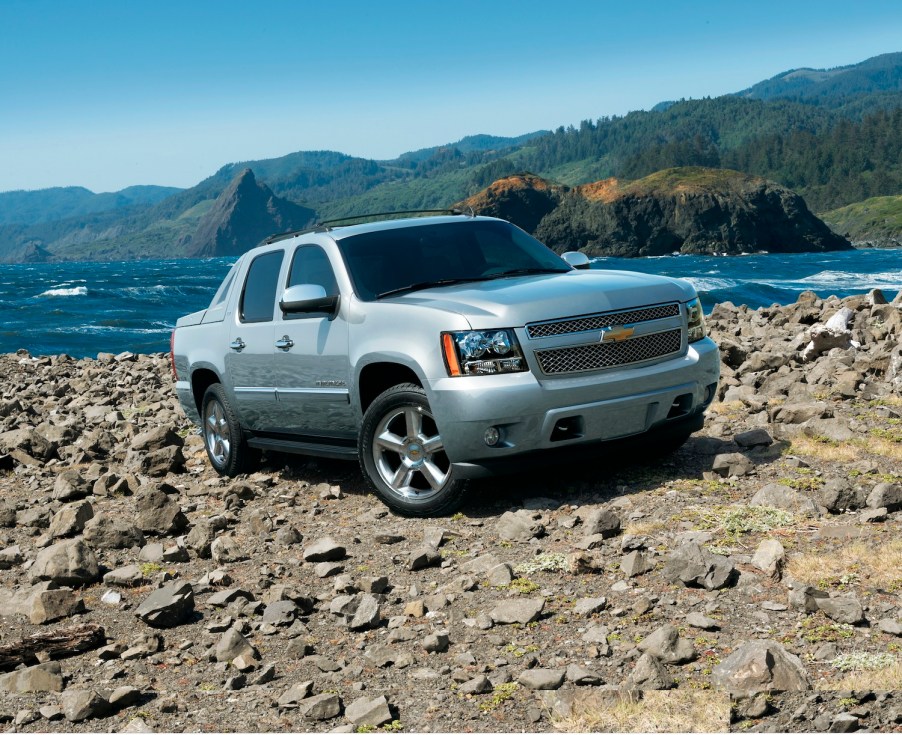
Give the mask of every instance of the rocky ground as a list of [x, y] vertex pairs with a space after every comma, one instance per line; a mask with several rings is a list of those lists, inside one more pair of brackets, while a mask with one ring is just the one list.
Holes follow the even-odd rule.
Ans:
[[705, 429], [665, 459], [600, 453], [596, 461], [478, 483], [460, 514], [428, 521], [394, 517], [367, 491], [355, 464], [270, 456], [255, 474], [228, 481], [211, 472], [199, 437], [178, 409], [166, 356], [101, 355], [95, 360], [5, 355], [0, 357], [0, 718], [6, 731], [514, 731], [597, 730], [902, 731], [902, 355], [902, 302], [887, 304], [877, 292], [841, 301], [804, 294], [795, 305], [755, 311], [719, 304], [708, 322], [723, 356], [723, 382]]

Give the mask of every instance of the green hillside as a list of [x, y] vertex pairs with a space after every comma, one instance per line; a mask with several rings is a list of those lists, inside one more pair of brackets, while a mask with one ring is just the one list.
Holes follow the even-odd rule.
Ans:
[[856, 243], [873, 243], [879, 245], [902, 246], [902, 195], [872, 198], [823, 213], [819, 216], [834, 230]]

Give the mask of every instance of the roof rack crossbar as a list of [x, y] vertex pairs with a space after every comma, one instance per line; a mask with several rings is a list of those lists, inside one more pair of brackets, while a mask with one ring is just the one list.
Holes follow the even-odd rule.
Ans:
[[332, 225], [340, 223], [379, 217], [387, 217], [395, 215], [430, 214], [465, 215], [471, 217], [477, 216], [471, 206], [464, 210], [456, 208], [403, 210], [397, 211], [362, 214], [318, 222], [315, 226], [304, 229], [274, 234], [264, 239], [263, 244], [271, 244], [304, 234], [329, 232]]

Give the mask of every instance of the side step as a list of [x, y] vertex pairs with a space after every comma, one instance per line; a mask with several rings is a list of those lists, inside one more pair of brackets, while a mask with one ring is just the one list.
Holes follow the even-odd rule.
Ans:
[[358, 455], [356, 447], [347, 445], [333, 444], [261, 437], [252, 437], [247, 440], [247, 444], [253, 448], [281, 452], [317, 456], [332, 459], [357, 460]]

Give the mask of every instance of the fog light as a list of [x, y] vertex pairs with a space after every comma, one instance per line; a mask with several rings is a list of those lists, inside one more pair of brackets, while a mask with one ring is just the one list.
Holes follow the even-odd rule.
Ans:
[[500, 430], [496, 427], [492, 426], [487, 429], [484, 434], [484, 440], [487, 446], [493, 447], [497, 445], [501, 438]]

